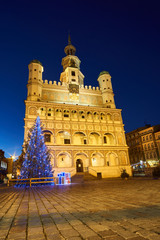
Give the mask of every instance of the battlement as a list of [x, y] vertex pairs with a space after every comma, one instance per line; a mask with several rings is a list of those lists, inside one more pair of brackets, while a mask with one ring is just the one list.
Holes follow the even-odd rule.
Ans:
[[[45, 80], [43, 82], [46, 87], [46, 85], [54, 87], [55, 86], [65, 86], [66, 88], [67, 84], [68, 83], [57, 81], [59, 82], [55, 81], [51, 81]], [[88, 90], [95, 91], [96, 92], [102, 90], [98, 87], [92, 87], [90, 84], [89, 86], [85, 85], [86, 86], [82, 85], [80, 87], [81, 90]]]

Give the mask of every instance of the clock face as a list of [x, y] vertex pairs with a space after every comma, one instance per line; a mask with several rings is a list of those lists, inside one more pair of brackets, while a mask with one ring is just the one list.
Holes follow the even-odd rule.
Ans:
[[79, 86], [75, 84], [69, 84], [69, 92], [72, 93], [77, 93], [78, 95], [79, 91]]

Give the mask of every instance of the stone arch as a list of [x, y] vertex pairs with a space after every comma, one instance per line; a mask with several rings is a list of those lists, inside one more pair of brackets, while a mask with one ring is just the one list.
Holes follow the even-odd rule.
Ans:
[[69, 132], [65, 131], [58, 131], [57, 134], [56, 139], [56, 143], [58, 144], [62, 144], [60, 145], [65, 144], [70, 144], [70, 139], [71, 137]]
[[100, 114], [100, 119], [101, 121], [105, 121], [106, 119], [105, 120], [105, 115], [102, 111]]
[[60, 152], [57, 156], [56, 160], [57, 158], [57, 167], [63, 168], [72, 167], [72, 160], [71, 155], [67, 152]]
[[63, 117], [65, 118], [69, 118], [70, 116], [70, 111], [68, 109], [64, 109], [63, 112]]
[[114, 117], [114, 121], [120, 121], [120, 116], [117, 112], [115, 115], [114, 113], [113, 119]]
[[96, 152], [92, 154], [91, 159], [91, 163], [93, 167], [101, 167], [105, 165], [104, 158], [103, 154], [99, 152]]
[[112, 115], [109, 113], [106, 114], [107, 121], [112, 121]]
[[101, 138], [99, 133], [95, 132], [91, 132], [89, 135], [89, 144], [92, 145], [100, 145], [101, 143]]
[[126, 152], [122, 151], [119, 153], [119, 159], [120, 165], [125, 165], [129, 162], [127, 160], [127, 156]]
[[54, 142], [53, 133], [52, 131], [48, 130], [43, 130], [44, 140], [46, 144], [53, 143]]
[[62, 110], [60, 109], [56, 109], [55, 112], [55, 118], [62, 118]]
[[98, 112], [94, 112], [93, 115], [93, 119], [95, 120], [99, 120], [99, 113]]
[[87, 114], [87, 120], [92, 120], [92, 112], [88, 111]]
[[115, 136], [111, 133], [105, 133], [103, 136], [103, 143], [107, 145], [115, 145]]
[[107, 152], [106, 159], [107, 163], [106, 161], [107, 165], [108, 166], [118, 166], [119, 165], [118, 156], [115, 152], [109, 152], [108, 154]]
[[29, 115], [34, 115], [34, 117], [37, 113], [37, 108], [35, 107], [29, 107], [29, 111], [28, 109]]
[[78, 119], [78, 115], [76, 110], [72, 110], [71, 113], [71, 118], [74, 119]]
[[80, 112], [79, 110], [79, 119], [81, 120], [85, 120], [85, 112], [81, 110]]
[[46, 116], [46, 107], [43, 107], [43, 106], [39, 108], [38, 111], [39, 115], [42, 116]]
[[74, 160], [74, 164], [76, 167], [76, 162], [79, 158], [82, 162], [83, 164], [83, 169], [84, 173], [86, 171], [88, 171], [89, 163], [89, 158], [87, 154], [82, 152], [78, 152], [80, 153], [75, 154]]
[[80, 145], [87, 144], [87, 138], [85, 133], [83, 132], [75, 132], [73, 135], [73, 139], [72, 137], [73, 141], [72, 139], [74, 145]]

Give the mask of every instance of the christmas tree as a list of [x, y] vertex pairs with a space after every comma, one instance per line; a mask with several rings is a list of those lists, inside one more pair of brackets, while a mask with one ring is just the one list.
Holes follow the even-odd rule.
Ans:
[[24, 145], [24, 160], [22, 165], [20, 179], [31, 178], [51, 177], [52, 177], [53, 173], [51, 163], [51, 156], [48, 149], [47, 148], [44, 141], [44, 137], [42, 129], [42, 125], [39, 117], [38, 116], [33, 126], [29, 131], [27, 140]]

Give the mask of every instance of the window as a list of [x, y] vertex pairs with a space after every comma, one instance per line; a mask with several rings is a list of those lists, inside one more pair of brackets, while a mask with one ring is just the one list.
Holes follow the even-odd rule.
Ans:
[[106, 88], [103, 89], [106, 90]]
[[148, 136], [146, 136], [146, 140], [148, 140]]
[[108, 102], [108, 100], [105, 101]]
[[84, 144], [87, 144], [87, 140], [85, 138], [84, 140]]
[[38, 72], [41, 73], [41, 71]]
[[34, 79], [36, 79], [35, 77]]
[[72, 71], [71, 74], [73, 76], [75, 76], [75, 71]]
[[109, 106], [108, 104], [107, 108], [111, 108], [110, 104]]
[[109, 161], [107, 161], [107, 166], [109, 166]]
[[105, 82], [105, 80], [102, 81]]
[[36, 69], [33, 70], [36, 71]]
[[152, 135], [150, 135], [150, 139], [152, 139]]
[[72, 82], [76, 82], [76, 80], [74, 79], [72, 79]]
[[47, 142], [51, 142], [51, 135], [49, 134], [45, 134], [44, 137], [44, 141]]
[[145, 137], [143, 137], [143, 141], [145, 141]]
[[64, 117], [69, 117], [69, 115], [68, 114], [64, 114]]
[[41, 108], [41, 111], [43, 111], [43, 108]]
[[48, 116], [51, 116], [51, 113], [48, 113]]
[[70, 139], [64, 139], [64, 144], [70, 144]]
[[104, 143], [107, 143], [107, 139], [105, 135], [104, 138]]

